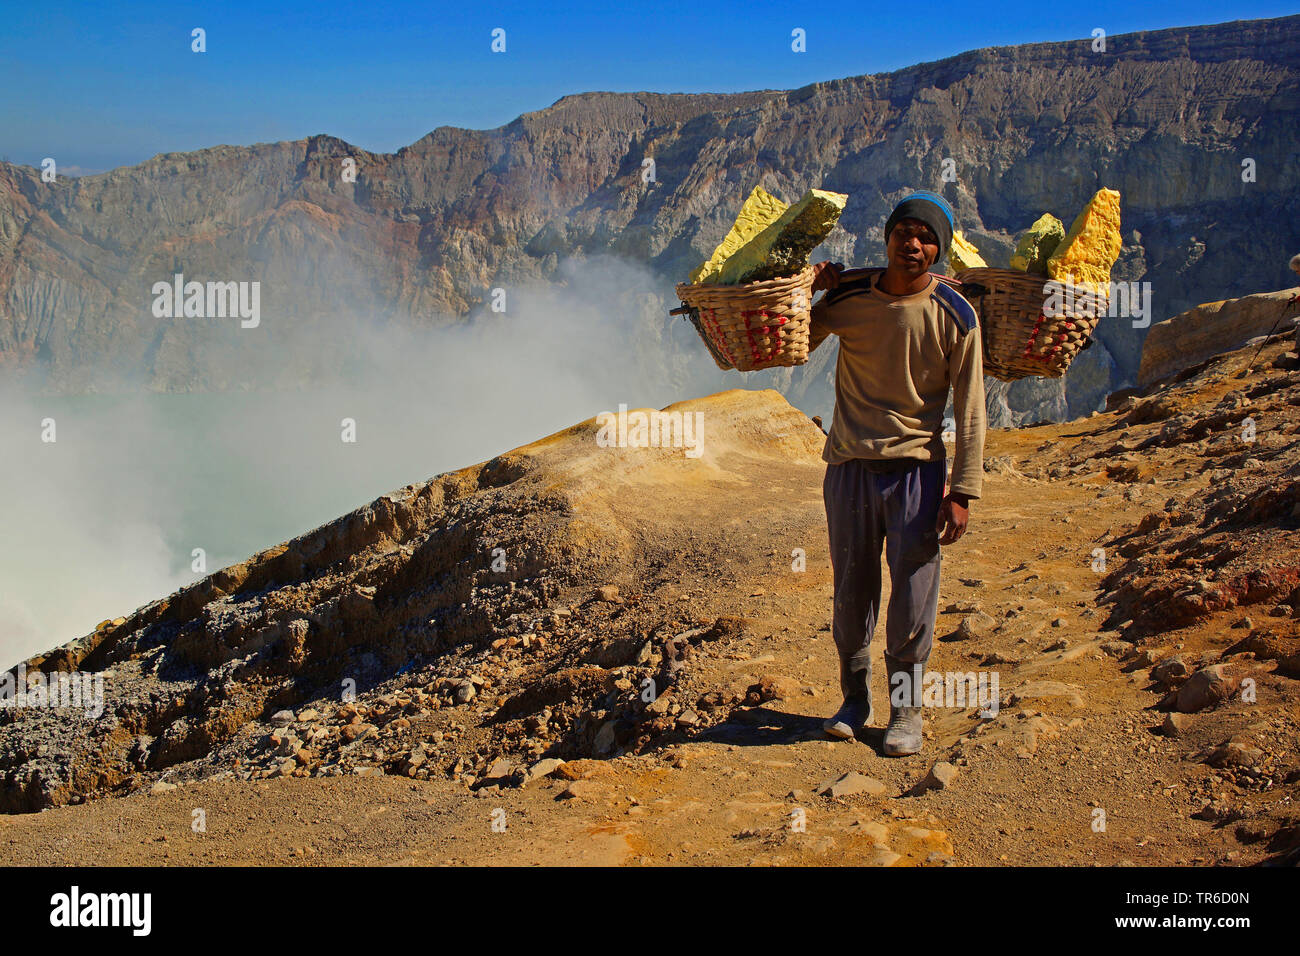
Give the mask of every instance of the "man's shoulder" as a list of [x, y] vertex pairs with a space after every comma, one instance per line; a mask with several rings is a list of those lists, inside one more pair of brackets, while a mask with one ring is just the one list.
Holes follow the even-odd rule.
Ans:
[[863, 274], [856, 276], [852, 279], [840, 282], [836, 287], [828, 291], [821, 301], [822, 305], [828, 307], [833, 306], [853, 297], [869, 294], [872, 288], [872, 280], [884, 270], [882, 267], [863, 270]]
[[959, 284], [947, 277], [935, 275], [937, 281], [931, 295], [931, 299], [937, 306], [941, 314], [946, 315], [956, 326], [961, 334], [966, 334], [978, 326], [978, 317], [974, 308], [959, 290]]

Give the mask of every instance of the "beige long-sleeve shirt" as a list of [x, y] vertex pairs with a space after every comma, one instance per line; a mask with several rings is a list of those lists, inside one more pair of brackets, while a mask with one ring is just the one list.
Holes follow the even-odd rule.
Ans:
[[909, 296], [891, 296], [876, 287], [883, 269], [843, 283], [826, 293], [811, 309], [810, 352], [831, 334], [840, 336], [834, 416], [822, 456], [828, 463], [839, 463], [855, 458], [937, 460], [947, 456], [943, 440], [943, 413], [952, 387], [955, 419], [955, 453], [950, 475], [950, 491], [980, 498], [986, 418], [980, 330], [974, 308], [954, 289], [934, 277], [923, 291]]

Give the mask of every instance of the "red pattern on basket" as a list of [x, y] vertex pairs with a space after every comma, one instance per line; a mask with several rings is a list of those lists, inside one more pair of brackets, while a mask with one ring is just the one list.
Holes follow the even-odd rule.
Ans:
[[[751, 357], [755, 364], [762, 364], [774, 358], [784, 344], [781, 327], [788, 322], [788, 317], [782, 314], [774, 314], [764, 310], [747, 310], [740, 313], [745, 323], [747, 337], [749, 341]], [[727, 345], [726, 339], [717, 323], [715, 309], [702, 309], [700, 315], [714, 343], [733, 366], [739, 366]], [[768, 353], [764, 356], [755, 336], [760, 333], [766, 335], [775, 335], [775, 344]], [[752, 325], [750, 319], [756, 316], [769, 320], [776, 319], [776, 324]]]
[[715, 345], [726, 357], [734, 368], [737, 364], [734, 357], [727, 347], [726, 341], [716, 320], [716, 312], [712, 309], [701, 309], [701, 319], [706, 326]]
[[1022, 357], [1027, 358], [1047, 364], [1050, 360], [1047, 356], [1034, 355], [1032, 351], [1043, 324], [1046, 320], [1046, 316], [1040, 310], [1040, 313], [1024, 350]]
[[[765, 310], [750, 310], [741, 312], [741, 316], [745, 322], [747, 335], [750, 345], [751, 357], [756, 365], [773, 359], [783, 344], [781, 328], [787, 321], [787, 316], [778, 314], [774, 315]], [[756, 333], [767, 335], [775, 334], [775, 344], [767, 355], [761, 355], [758, 343], [755, 338]], [[763, 325], [755, 327], [751, 326], [750, 319], [756, 315], [769, 320], [774, 318], [778, 319], [776, 325]]]
[[[1044, 313], [1040, 313], [1021, 357], [1049, 365], [1059, 363], [1062, 351], [1068, 341], [1068, 335], [1064, 332], [1054, 337], [1050, 333], [1045, 336], [1044, 350], [1039, 354], [1032, 353], [1034, 346], [1042, 329], [1042, 325], [1047, 319]], [[1065, 329], [1075, 329], [1075, 324], [1071, 321], [1067, 320], [1063, 322]]]

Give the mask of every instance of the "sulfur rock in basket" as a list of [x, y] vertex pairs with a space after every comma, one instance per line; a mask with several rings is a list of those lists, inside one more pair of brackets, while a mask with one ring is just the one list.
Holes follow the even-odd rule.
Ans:
[[1103, 187], [1076, 218], [1065, 238], [1048, 260], [1047, 267], [1048, 275], [1053, 279], [1074, 284], [1103, 296], [1108, 294], [1111, 271], [1120, 254], [1122, 243], [1120, 228], [1120, 192]]
[[705, 283], [715, 283], [724, 262], [749, 241], [778, 219], [788, 208], [786, 204], [766, 191], [760, 186], [756, 186], [746, 200], [731, 230], [714, 251], [710, 259], [703, 263], [690, 274], [689, 280], [690, 284]]
[[1011, 268], [1030, 274], [1048, 276], [1048, 260], [1065, 237], [1065, 229], [1060, 220], [1050, 213], [1044, 213], [1019, 240], [1009, 263]]
[[987, 268], [987, 264], [973, 244], [964, 238], [960, 231], [956, 231], [953, 235], [951, 246], [949, 252], [949, 261], [954, 275], [966, 269], [975, 268]]
[[739, 284], [769, 280], [798, 274], [807, 266], [809, 254], [827, 237], [837, 222], [847, 202], [848, 195], [827, 191], [812, 189], [773, 222], [746, 242], [724, 262], [714, 282], [721, 284]]

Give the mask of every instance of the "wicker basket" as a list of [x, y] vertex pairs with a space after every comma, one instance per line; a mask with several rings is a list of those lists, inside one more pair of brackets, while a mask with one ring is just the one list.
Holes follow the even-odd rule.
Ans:
[[[980, 268], [961, 271], [955, 278], [960, 290], [976, 309], [980, 322], [985, 373], [1007, 382], [1030, 376], [1062, 377], [1077, 353], [1089, 345], [1091, 333], [1108, 308], [1105, 297], [1068, 283], [1060, 283], [1063, 309], [1048, 316], [1043, 310], [1050, 293], [1047, 278], [1010, 269]], [[808, 358], [809, 326], [814, 271], [811, 265], [795, 276], [740, 285], [680, 284], [675, 287], [683, 305], [669, 314], [688, 316], [720, 369], [746, 371], [805, 364]], [[859, 269], [842, 272], [841, 282], [877, 270]]]
[[688, 315], [719, 368], [746, 371], [804, 364], [808, 358], [810, 314], [814, 268], [810, 265], [794, 276], [736, 285], [678, 284], [675, 289], [684, 306], [669, 313]]
[[1089, 345], [1092, 331], [1107, 309], [1106, 297], [1067, 283], [1060, 283], [1063, 306], [1060, 312], [1047, 315], [1044, 309], [1050, 294], [1045, 277], [1008, 269], [975, 268], [962, 271], [956, 277], [961, 284], [961, 292], [975, 307], [979, 316], [984, 354], [984, 372], [1005, 381], [1012, 381], [1029, 376], [1053, 378], [1062, 376], [1077, 353]]

